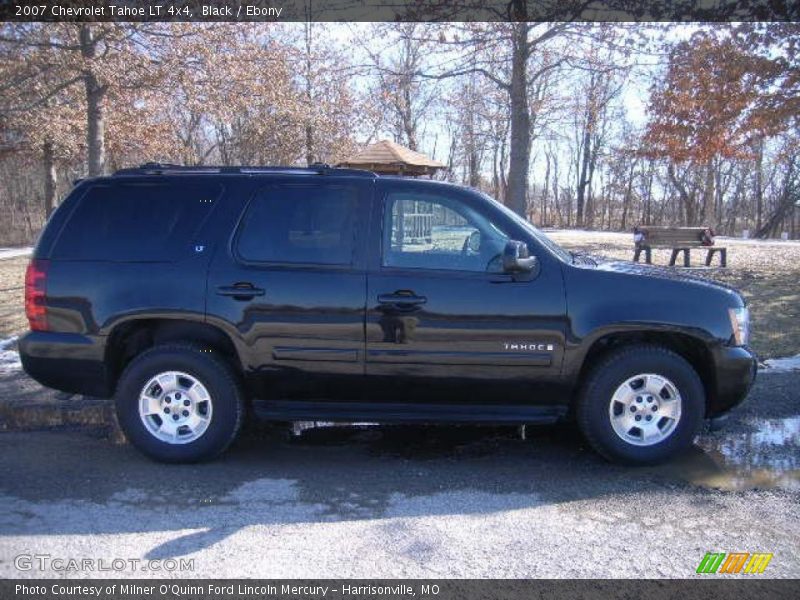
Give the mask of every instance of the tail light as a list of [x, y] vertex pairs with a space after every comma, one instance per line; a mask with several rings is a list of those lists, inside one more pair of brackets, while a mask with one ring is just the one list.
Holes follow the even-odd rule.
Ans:
[[48, 328], [46, 303], [46, 279], [48, 264], [48, 260], [32, 259], [27, 267], [25, 279], [25, 309], [31, 331], [46, 331]]

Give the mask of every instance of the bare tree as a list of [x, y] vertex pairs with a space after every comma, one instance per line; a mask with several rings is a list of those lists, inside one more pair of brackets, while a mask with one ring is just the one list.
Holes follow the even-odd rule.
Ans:
[[439, 87], [423, 77], [422, 73], [426, 66], [426, 57], [430, 52], [431, 42], [426, 39], [423, 31], [426, 26], [420, 23], [404, 22], [378, 25], [369, 39], [361, 44], [370, 61], [368, 73], [374, 77], [375, 86], [372, 92], [379, 101], [384, 122], [392, 132], [396, 141], [415, 151], [419, 149], [420, 128], [439, 100]]

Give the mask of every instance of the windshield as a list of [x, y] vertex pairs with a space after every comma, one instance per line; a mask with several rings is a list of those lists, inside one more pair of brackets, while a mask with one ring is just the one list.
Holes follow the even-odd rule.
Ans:
[[525, 219], [521, 217], [516, 213], [490, 196], [481, 192], [481, 196], [489, 200], [498, 206], [503, 213], [513, 220], [536, 238], [536, 240], [561, 259], [566, 262], [571, 263], [572, 259], [569, 253], [558, 245], [542, 232]]

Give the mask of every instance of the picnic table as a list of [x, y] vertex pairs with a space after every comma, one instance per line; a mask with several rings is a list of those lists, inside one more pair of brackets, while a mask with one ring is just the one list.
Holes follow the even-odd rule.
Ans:
[[669, 265], [674, 266], [679, 254], [683, 253], [683, 267], [691, 267], [690, 253], [692, 249], [707, 249], [705, 265], [710, 267], [714, 254], [718, 253], [721, 268], [727, 266], [727, 248], [714, 245], [713, 232], [709, 227], [672, 227], [640, 226], [635, 229], [635, 244], [634, 261], [638, 262], [642, 251], [645, 255], [645, 263], [652, 264], [652, 248], [670, 248], [672, 252]]

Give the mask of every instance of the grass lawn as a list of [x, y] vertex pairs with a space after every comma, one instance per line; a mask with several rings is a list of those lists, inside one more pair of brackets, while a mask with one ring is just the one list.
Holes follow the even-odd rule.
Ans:
[[[717, 245], [728, 247], [728, 269], [697, 269], [693, 273], [733, 285], [743, 292], [750, 306], [752, 321], [752, 346], [762, 359], [794, 355], [800, 353], [800, 243], [771, 241], [765, 242], [718, 238]], [[0, 259], [0, 339], [25, 332], [27, 326], [23, 305], [24, 273], [28, 258]], [[631, 260], [633, 252], [632, 236], [628, 234], [572, 231], [552, 231], [547, 234], [565, 248], [618, 259]], [[653, 264], [668, 265], [669, 250], [653, 250]], [[692, 256], [693, 264], [702, 264], [705, 252], [697, 249]]]

